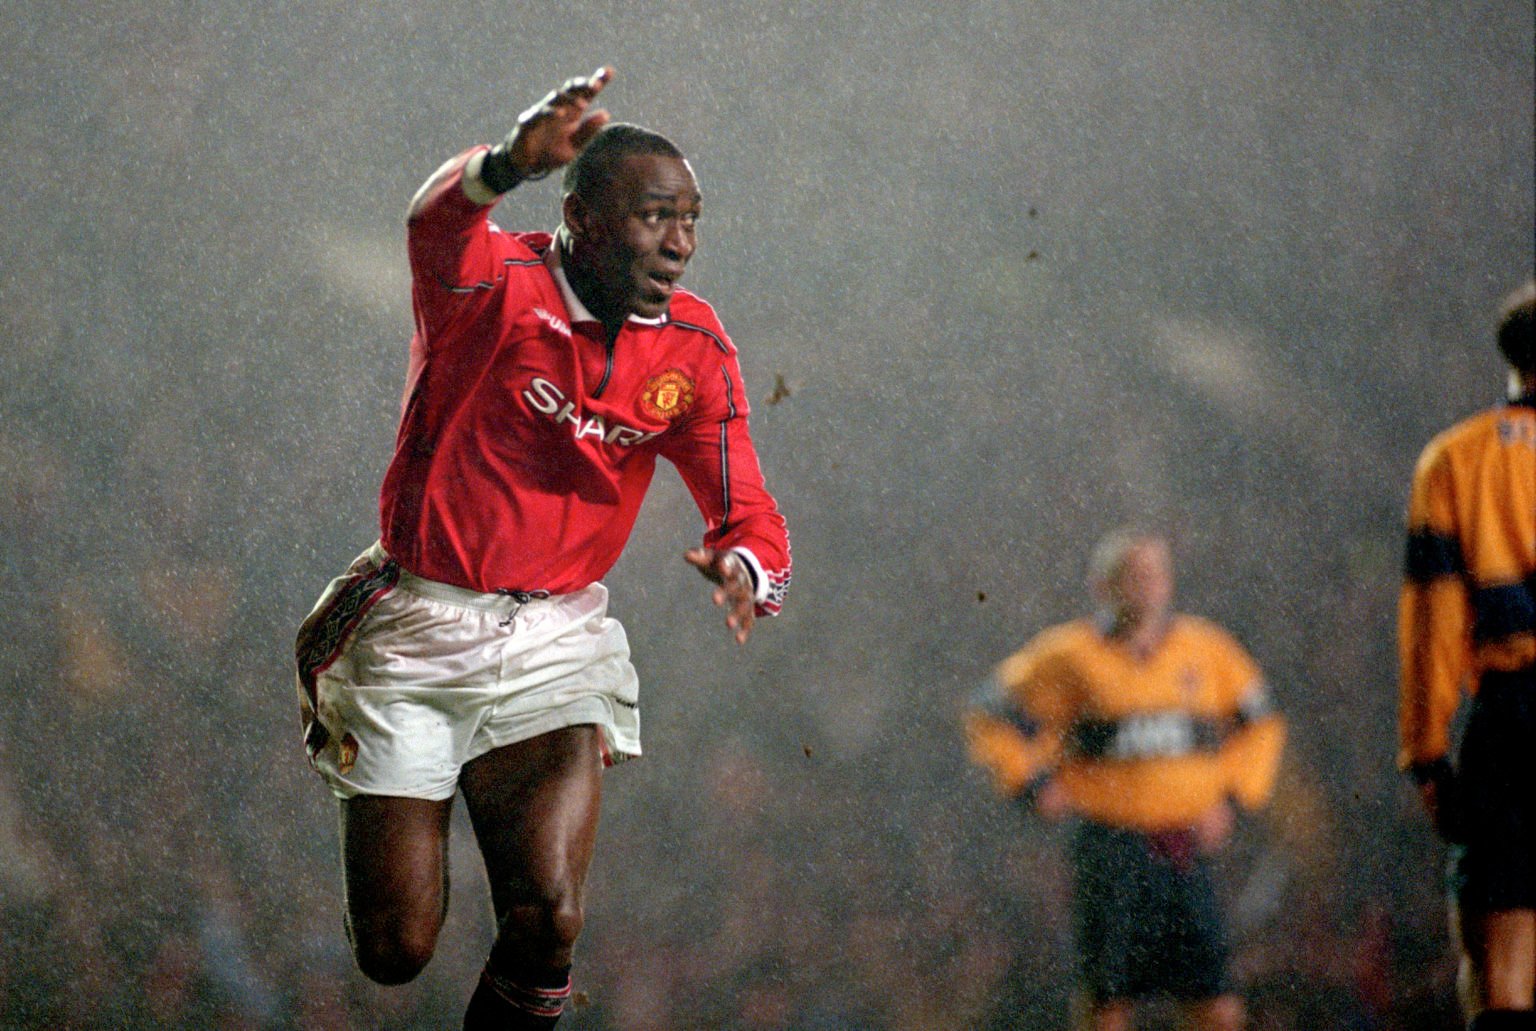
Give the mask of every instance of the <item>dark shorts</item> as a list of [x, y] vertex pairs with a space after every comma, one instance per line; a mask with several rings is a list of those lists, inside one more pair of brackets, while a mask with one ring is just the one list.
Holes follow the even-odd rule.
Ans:
[[1471, 705], [1458, 759], [1453, 794], [1455, 843], [1450, 852], [1448, 887], [1458, 906], [1467, 911], [1482, 913], [1536, 907], [1536, 823], [1533, 819], [1533, 796], [1536, 792], [1536, 669], [1513, 673], [1485, 673]]
[[1150, 836], [1085, 822], [1077, 828], [1072, 845], [1075, 890], [1074, 919], [1084, 985], [1092, 1000], [1131, 999], [1166, 993], [1181, 1000], [1210, 999], [1233, 990], [1227, 975], [1228, 944], [1208, 862], [1194, 855], [1188, 842], [1161, 841]]

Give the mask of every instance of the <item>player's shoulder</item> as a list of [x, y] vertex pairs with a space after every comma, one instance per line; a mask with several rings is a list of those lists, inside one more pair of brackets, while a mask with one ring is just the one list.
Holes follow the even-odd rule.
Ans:
[[1185, 613], [1178, 613], [1173, 617], [1172, 632], [1196, 646], [1211, 650], [1246, 656], [1247, 651], [1232, 632], [1208, 617]]
[[1204, 640], [1234, 640], [1233, 635], [1225, 628], [1211, 618], [1194, 613], [1176, 612], [1170, 618], [1172, 632], [1178, 634]]
[[1085, 617], [1046, 627], [1037, 633], [1018, 654], [1028, 656], [1038, 662], [1077, 653], [1099, 641], [1102, 637], [1093, 619]]
[[701, 297], [679, 287], [674, 293], [669, 305], [668, 324], [674, 331], [697, 336], [700, 342], [707, 342], [723, 353], [734, 354], [737, 350], [722, 325], [713, 307]]
[[1490, 436], [1497, 434], [1499, 426], [1513, 413], [1519, 418], [1524, 410], [1500, 405], [1482, 410], [1462, 419], [1438, 433], [1427, 443], [1420, 455], [1417, 466], [1420, 472], [1464, 450], [1482, 446]]

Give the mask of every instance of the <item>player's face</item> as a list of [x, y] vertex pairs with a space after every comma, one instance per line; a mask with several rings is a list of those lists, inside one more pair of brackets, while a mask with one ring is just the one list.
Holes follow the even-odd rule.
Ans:
[[623, 159], [609, 183], [590, 208], [583, 229], [584, 243], [595, 286], [610, 313], [655, 318], [665, 313], [677, 283], [696, 248], [696, 227], [702, 200], [694, 174], [686, 160], [659, 155], [633, 155]]
[[1118, 611], [1138, 622], [1149, 622], [1159, 619], [1167, 613], [1172, 601], [1174, 579], [1171, 555], [1167, 545], [1162, 541], [1153, 539], [1139, 542], [1127, 550], [1116, 572], [1107, 585], [1112, 599]]

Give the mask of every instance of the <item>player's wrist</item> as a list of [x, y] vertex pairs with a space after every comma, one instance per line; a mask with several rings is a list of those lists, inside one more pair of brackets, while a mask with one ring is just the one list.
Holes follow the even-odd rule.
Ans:
[[498, 195], [506, 193], [530, 178], [518, 168], [504, 144], [498, 144], [488, 152], [482, 162], [480, 170], [481, 181], [487, 188]]
[[729, 554], [742, 564], [754, 601], [760, 604], [767, 596], [767, 578], [762, 566], [755, 554], [745, 547], [737, 545], [729, 549]]
[[520, 131], [521, 127], [515, 129], [501, 142], [493, 146], [486, 155], [481, 168], [481, 177], [483, 184], [498, 194], [504, 194], [524, 182], [536, 181], [545, 178], [552, 170], [533, 172], [521, 166], [513, 156], [514, 144]]

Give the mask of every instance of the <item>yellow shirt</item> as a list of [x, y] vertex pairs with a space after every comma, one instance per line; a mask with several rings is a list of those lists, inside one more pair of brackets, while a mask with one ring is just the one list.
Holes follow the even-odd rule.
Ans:
[[1529, 402], [1486, 410], [1441, 433], [1425, 448], [1415, 471], [1407, 516], [1408, 544], [1399, 610], [1400, 704], [1400, 766], [1437, 760], [1449, 751], [1449, 728], [1463, 693], [1476, 691], [1475, 676], [1486, 670], [1518, 670], [1536, 664], [1536, 409]]
[[1227, 633], [1206, 620], [1182, 615], [1173, 618], [1153, 654], [1139, 659], [1124, 644], [1106, 637], [1095, 620], [1083, 619], [1046, 630], [998, 667], [984, 697], [968, 710], [965, 720], [971, 758], [990, 772], [999, 791], [1012, 797], [1049, 775], [1057, 777], [1079, 814], [1107, 825], [1150, 831], [1184, 829], [1215, 804], [1229, 797], [1250, 810], [1265, 803], [1272, 792], [1284, 739], [1284, 723], [1272, 710], [1261, 673], [1246, 652]]

